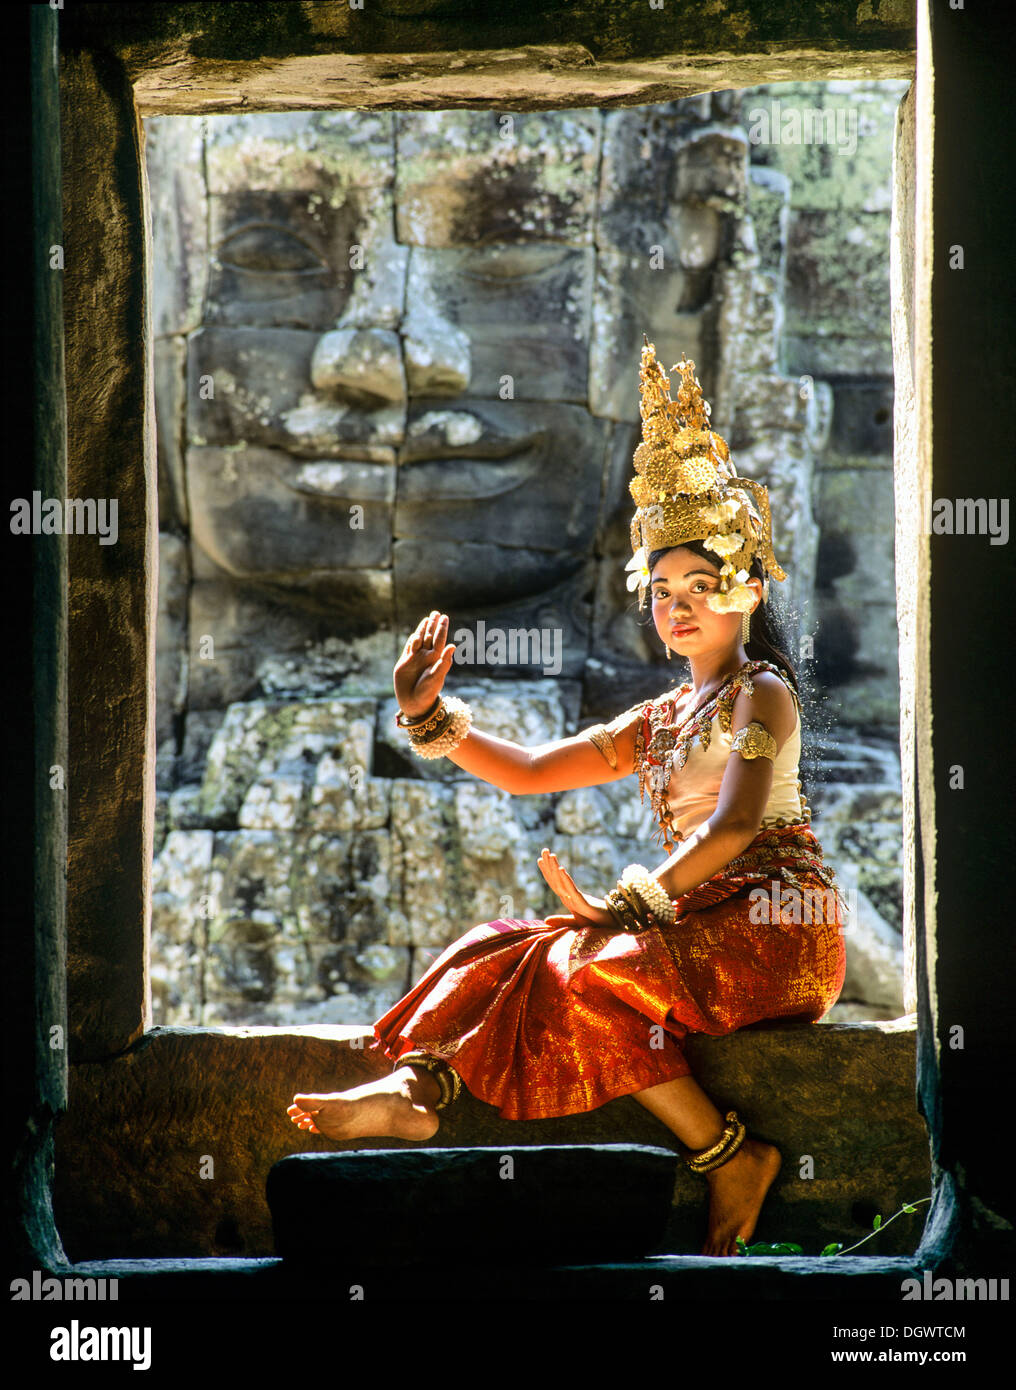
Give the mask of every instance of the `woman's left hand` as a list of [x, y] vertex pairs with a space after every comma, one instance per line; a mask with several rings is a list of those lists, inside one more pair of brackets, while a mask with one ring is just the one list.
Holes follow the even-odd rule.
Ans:
[[545, 847], [537, 863], [549, 886], [571, 915], [569, 917], [557, 915], [544, 919], [549, 926], [568, 926], [606, 928], [616, 928], [617, 924], [601, 899], [587, 897], [579, 891], [570, 876], [559, 864], [555, 855]]

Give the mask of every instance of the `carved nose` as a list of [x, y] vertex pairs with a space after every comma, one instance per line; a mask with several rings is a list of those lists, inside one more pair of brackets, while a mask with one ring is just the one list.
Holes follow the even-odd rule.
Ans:
[[468, 335], [426, 306], [415, 306], [407, 315], [400, 335], [390, 330], [342, 328], [324, 333], [315, 346], [309, 373], [315, 390], [364, 410], [374, 410], [389, 406], [406, 406], [407, 393], [413, 396], [458, 396], [468, 389], [471, 372], [471, 353]]
[[393, 405], [405, 405], [407, 393], [406, 375], [399, 338], [395, 332], [377, 329], [356, 329], [348, 328], [327, 332], [318, 340], [311, 360], [310, 375], [314, 388], [325, 395], [343, 400], [361, 409], [373, 410]]

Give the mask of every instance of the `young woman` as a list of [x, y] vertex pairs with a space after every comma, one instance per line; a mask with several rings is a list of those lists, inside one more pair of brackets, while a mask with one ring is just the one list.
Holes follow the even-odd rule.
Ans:
[[[653, 622], [665, 647], [688, 659], [692, 680], [579, 735], [531, 749], [479, 732], [463, 702], [439, 694], [454, 656], [445, 615], [433, 610], [411, 635], [394, 672], [395, 691], [414, 752], [448, 756], [456, 765], [512, 794], [548, 793], [600, 784], [637, 773], [643, 797], [648, 789], [669, 857], [652, 873], [633, 865], [603, 898], [579, 889], [551, 849], [543, 849], [539, 868], [566, 911], [542, 921], [499, 920], [477, 926], [445, 951], [407, 995], [374, 1025], [375, 1047], [396, 1064], [391, 1076], [341, 1093], [296, 1095], [287, 1113], [298, 1128], [338, 1140], [375, 1136], [430, 1140], [462, 1084], [508, 1118], [539, 1118], [583, 1112], [630, 1093], [692, 1150], [688, 1163], [710, 1186], [705, 1255], [729, 1256], [754, 1230], [762, 1202], [781, 1165], [776, 1147], [748, 1137], [733, 1110], [724, 1117], [692, 1077], [679, 1042], [690, 1031], [720, 1036], [762, 1019], [791, 1017], [816, 1021], [833, 1005], [842, 987], [845, 967], [840, 906], [797, 781], [801, 730], [796, 677], [765, 599], [768, 572], [783, 577], [768, 543], [768, 506], [747, 512], [748, 483], [719, 468], [693, 508], [681, 490], [677, 514], [654, 515], [633, 483], [640, 537], [699, 532], [680, 543], [635, 551], [635, 577], [651, 592]], [[688, 438], [669, 443], [677, 483], [687, 482]], [[644, 424], [643, 468], [659, 458], [660, 444]], [[643, 420], [658, 408], [653, 395], [643, 389]], [[701, 423], [688, 404], [687, 376], [681, 414]], [[657, 383], [643, 353], [643, 380]]]

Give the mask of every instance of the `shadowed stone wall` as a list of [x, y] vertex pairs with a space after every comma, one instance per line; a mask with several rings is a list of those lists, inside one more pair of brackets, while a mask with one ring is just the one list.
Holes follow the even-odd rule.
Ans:
[[691, 355], [740, 470], [769, 484], [793, 640], [803, 671], [831, 685], [813, 741], [820, 776], [806, 785], [827, 855], [855, 896], [850, 973], [835, 1019], [901, 1014], [900, 817], [891, 528], [892, 482], [887, 430], [868, 417], [891, 409], [887, 263], [890, 139], [902, 82], [779, 85], [618, 111], [317, 113], [149, 119], [145, 126], [153, 221], [155, 363], [160, 475], [159, 804], [153, 925], [154, 1021], [166, 1023], [363, 1022], [385, 1011], [466, 927], [497, 916], [539, 917], [556, 907], [534, 862], [550, 842], [579, 880], [599, 892], [647, 840], [651, 824], [630, 784], [514, 800], [444, 762], [422, 765], [392, 728], [391, 670], [407, 633], [437, 601], [460, 648], [447, 685], [472, 701], [480, 728], [530, 744], [564, 736], [665, 687], [676, 674], [625, 587], [640, 334], [648, 330], [665, 364]]
[[[67, 411], [61, 412], [60, 334], [50, 266], [38, 263], [34, 300], [9, 297], [20, 343], [38, 329], [37, 352], [11, 356], [12, 412], [36, 422], [33, 483], [60, 492], [61, 435], [74, 424], [66, 487], [75, 496], [117, 496], [132, 525], [90, 565], [81, 547], [57, 535], [31, 547], [33, 575], [12, 607], [15, 643], [8, 835], [14, 893], [8, 1021], [21, 1067], [11, 1068], [9, 1117], [18, 1152], [9, 1217], [19, 1268], [61, 1268], [49, 1199], [52, 1131], [60, 1110], [64, 1057], [45, 1036], [46, 1023], [68, 1023], [74, 1075], [122, 1052], [142, 1032], [147, 886], [151, 849], [148, 683], [153, 646], [155, 497], [152, 436], [146, 427], [148, 318], [144, 292], [139, 113], [324, 106], [354, 94], [366, 105], [447, 104], [473, 91], [478, 102], [574, 106], [600, 92], [618, 105], [748, 82], [912, 73], [914, 7], [740, 3], [696, 10], [667, 6], [664, 24], [638, 30], [611, 0], [562, 9], [556, 47], [522, 47], [547, 33], [534, 9], [482, 11], [456, 21], [434, 0], [413, 0], [426, 24], [394, 18], [351, 39], [349, 6], [78, 5], [59, 12], [61, 92], [56, 89], [57, 10], [30, 6], [40, 45], [33, 58], [34, 99], [12, 103], [9, 157], [21, 173], [10, 207], [28, 221], [35, 191], [53, 186], [26, 166], [44, 145], [40, 107], [60, 95], [65, 246], [64, 298]], [[978, 458], [982, 493], [1006, 493], [1005, 413], [970, 410], [955, 382], [976, 379], [987, 401], [1003, 400], [1015, 320], [1006, 297], [1006, 145], [997, 138], [1007, 97], [1005, 11], [962, 12], [918, 0], [918, 82], [897, 150], [894, 344], [901, 399], [896, 401], [897, 527], [908, 920], [917, 928], [917, 1096], [931, 1134], [936, 1200], [914, 1264], [875, 1260], [674, 1262], [659, 1271], [675, 1297], [879, 1298], [898, 1308], [901, 1273], [1010, 1274], [1011, 1180], [1001, 1146], [982, 1141], [1012, 1023], [997, 981], [1009, 903], [987, 888], [1010, 851], [1002, 816], [1012, 772], [1005, 758], [983, 757], [984, 685], [969, 677], [997, 660], [999, 621], [969, 594], [1004, 594], [1007, 553], [981, 537], [927, 536], [920, 523], [927, 500], [970, 491], [970, 458]], [[221, 1280], [196, 1269], [98, 1267], [78, 1273], [118, 1274], [132, 1293], [235, 1299], [278, 1270], [225, 1261]], [[83, 1086], [73, 1085], [64, 1127], [79, 1138], [56, 1157], [81, 1178], [71, 1203], [87, 1203], [109, 1178], [108, 1167], [84, 1170], [95, 1135]], [[64, 876], [63, 814], [39, 771], [68, 719], [70, 873]], [[188, 1087], [211, 1083], [207, 1035], [198, 1030], [171, 1061]], [[553, 1271], [541, 1288], [548, 1297], [605, 1288], [596, 1269], [584, 1284]], [[50, 583], [71, 550], [69, 628]], [[943, 272], [957, 240], [985, 249], [959, 274]], [[65, 1016], [60, 1001], [65, 889], [70, 988]], [[65, 699], [60, 678], [65, 642], [87, 653], [71, 665]], [[201, 1146], [234, 1132], [236, 1116], [227, 1109]], [[267, 1040], [244, 1035], [236, 1045], [256, 1057]], [[447, 56], [463, 40], [472, 49], [452, 68]], [[90, 587], [107, 601], [81, 614]], [[969, 772], [965, 792], [953, 785], [957, 763]], [[967, 1024], [965, 1048], [953, 1045], [955, 1024]], [[624, 1296], [644, 1296], [641, 1269]], [[476, 1271], [464, 1269], [459, 1286], [471, 1293]], [[42, 728], [40, 757], [24, 757]], [[323, 1290], [289, 1287], [305, 1300]]]
[[[295, 1089], [328, 1090], [362, 1084], [389, 1070], [385, 1061], [365, 1051], [369, 1028], [310, 1025], [293, 1031], [155, 1029], [114, 1061], [75, 1067], [55, 1197], [56, 1216], [71, 1259], [273, 1254], [265, 1178], [273, 1164], [289, 1153], [420, 1147], [411, 1140], [333, 1141], [295, 1131], [285, 1112]], [[913, 1104], [914, 1029], [908, 1024], [870, 1023], [855, 1026], [748, 1028], [725, 1038], [689, 1037], [687, 1052], [698, 1079], [724, 1110], [734, 1104], [752, 1133], [780, 1145], [784, 1166], [767, 1200], [757, 1238], [797, 1242], [812, 1256], [832, 1241], [848, 1245], [870, 1233], [873, 1218], [927, 1193], [930, 1179], [926, 1129]], [[630, 1095], [586, 1113], [537, 1121], [509, 1121], [464, 1089], [462, 1097], [443, 1116], [436, 1147], [639, 1142], [681, 1151], [673, 1134]], [[678, 1163], [667, 1250], [695, 1251], [701, 1248], [704, 1182]], [[864, 1247], [871, 1256], [911, 1252], [918, 1244], [926, 1209], [922, 1206]], [[476, 1231], [477, 1254], [485, 1253], [483, 1229]]]

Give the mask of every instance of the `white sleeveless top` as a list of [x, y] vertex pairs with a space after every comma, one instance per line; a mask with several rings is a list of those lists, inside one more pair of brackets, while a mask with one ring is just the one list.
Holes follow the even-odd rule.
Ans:
[[[794, 728], [773, 763], [773, 779], [760, 827], [807, 823], [812, 816], [801, 793], [799, 766], [801, 747], [801, 723], [797, 696], [784, 672], [766, 660], [747, 661], [696, 713], [671, 725], [668, 707], [690, 687], [687, 682], [678, 691], [632, 707], [606, 727], [607, 732], [624, 730], [634, 719], [636, 731], [635, 771], [639, 777], [642, 800], [649, 791], [655, 817], [663, 830], [663, 822], [669, 814], [672, 836], [683, 840], [715, 812], [726, 766], [732, 750], [733, 734], [730, 729], [733, 705], [741, 688], [751, 692], [753, 674], [764, 669], [778, 675], [793, 695], [796, 714]], [[707, 734], [706, 747], [702, 747], [702, 734]]]
[[[684, 838], [706, 821], [715, 811], [726, 765], [731, 753], [733, 734], [722, 730], [717, 712], [711, 720], [711, 735], [708, 748], [703, 749], [700, 739], [695, 739], [683, 768], [674, 767], [666, 795], [673, 814], [673, 824]], [[801, 720], [798, 712], [793, 731], [781, 748], [774, 762], [773, 782], [762, 819], [763, 828], [779, 820], [801, 821], [804, 809], [798, 785], [801, 744]]]

